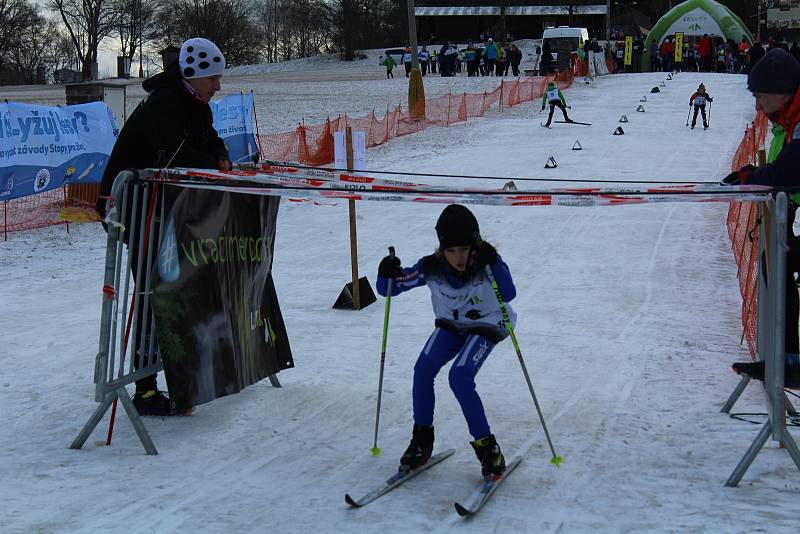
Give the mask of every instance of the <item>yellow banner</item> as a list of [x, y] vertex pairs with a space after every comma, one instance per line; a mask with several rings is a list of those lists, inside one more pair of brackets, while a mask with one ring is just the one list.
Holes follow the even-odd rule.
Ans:
[[633, 37], [628, 35], [625, 39], [624, 62], [624, 66], [630, 66], [632, 63], [632, 55]]
[[684, 33], [680, 32], [676, 32], [675, 37], [674, 62], [680, 63], [682, 62], [684, 43]]

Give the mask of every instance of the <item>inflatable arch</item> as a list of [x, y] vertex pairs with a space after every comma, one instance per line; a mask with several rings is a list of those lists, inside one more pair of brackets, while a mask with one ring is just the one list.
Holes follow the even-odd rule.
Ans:
[[642, 64], [643, 70], [649, 68], [650, 60], [650, 47], [653, 40], [659, 46], [665, 37], [672, 36], [677, 32], [683, 32], [685, 36], [692, 36], [699, 37], [705, 34], [721, 36], [726, 40], [732, 39], [739, 44], [743, 36], [751, 46], [755, 40], [745, 24], [729, 9], [720, 3], [713, 0], [688, 0], [674, 7], [663, 16], [652, 29], [645, 42], [645, 48], [642, 58]]

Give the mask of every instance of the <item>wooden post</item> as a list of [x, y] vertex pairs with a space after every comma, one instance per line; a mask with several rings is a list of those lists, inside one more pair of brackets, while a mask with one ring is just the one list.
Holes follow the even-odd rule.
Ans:
[[[352, 291], [353, 309], [358, 310], [361, 308], [360, 303], [360, 295], [358, 267], [357, 247], [356, 211], [354, 199], [348, 199], [351, 258], [352, 284]], [[346, 126], [345, 133], [347, 170], [351, 172], [354, 168], [353, 146], [352, 137], [352, 130], [350, 126]]]

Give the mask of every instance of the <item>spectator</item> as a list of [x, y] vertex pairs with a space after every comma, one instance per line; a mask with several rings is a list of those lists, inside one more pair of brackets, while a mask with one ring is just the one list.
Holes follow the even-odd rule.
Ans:
[[637, 36], [633, 41], [632, 48], [633, 46], [633, 72], [637, 73], [641, 72], [642, 64], [641, 66], [643, 51], [644, 53], [644, 43], [641, 38], [641, 36]]
[[490, 76], [494, 70], [494, 66], [498, 56], [498, 46], [494, 43], [492, 38], [489, 38], [487, 45], [484, 50], [483, 55], [485, 62], [485, 69]]
[[[137, 106], [124, 125], [115, 144], [103, 175], [96, 209], [104, 220], [106, 216], [106, 202], [117, 174], [126, 169], [142, 169], [167, 166], [231, 170], [227, 148], [212, 126], [213, 119], [209, 101], [220, 88], [220, 80], [226, 67], [223, 54], [213, 42], [202, 38], [191, 38], [182, 44], [177, 61], [167, 67], [165, 71], [145, 80], [142, 85], [148, 96]], [[136, 390], [132, 400], [140, 415], [166, 416], [172, 414], [168, 398], [158, 389], [156, 374], [136, 380]], [[132, 188], [128, 194], [128, 205], [125, 209], [126, 219], [122, 223], [127, 230], [124, 234], [131, 261], [131, 269], [141, 288], [147, 287], [151, 267], [143, 257], [141, 272], [139, 266], [140, 224], [131, 218], [134, 193]], [[137, 300], [139, 319], [133, 332], [134, 367], [138, 369], [155, 354], [157, 348], [148, 343], [155, 334], [141, 325], [150, 323], [145, 316], [145, 298]], [[168, 213], [180, 193], [178, 188], [168, 186], [165, 190], [164, 210]], [[139, 206], [147, 205], [140, 191], [137, 201]], [[160, 233], [157, 222], [150, 238]]]
[[[770, 51], [754, 65], [748, 77], [748, 88], [754, 96], [756, 110], [765, 113], [773, 125], [773, 138], [765, 166], [759, 167], [746, 166], [723, 179], [722, 184], [736, 185], [742, 183], [797, 189], [800, 182], [797, 171], [800, 164], [800, 76], [800, 64], [785, 50], [777, 48]], [[800, 238], [796, 237], [793, 230], [798, 204], [797, 194], [792, 194], [790, 200], [786, 232], [788, 246], [785, 285], [785, 386], [800, 388], [800, 367], [798, 360], [800, 349], [798, 337], [798, 319], [800, 315], [800, 307], [794, 273], [800, 272]], [[764, 379], [764, 361], [732, 364], [734, 371], [759, 380]]]
[[765, 54], [765, 51], [759, 40], [756, 40], [752, 47], [748, 50], [749, 60], [749, 66], [750, 72], [762, 57], [763, 58]]
[[510, 51], [510, 63], [512, 71], [514, 77], [519, 77], [520, 73], [519, 67], [523, 57], [522, 51], [520, 49], [516, 44], [511, 44]]

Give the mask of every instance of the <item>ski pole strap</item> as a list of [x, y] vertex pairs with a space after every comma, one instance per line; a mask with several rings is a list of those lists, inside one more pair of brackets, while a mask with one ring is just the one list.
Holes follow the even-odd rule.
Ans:
[[498, 285], [489, 265], [485, 265], [485, 273], [490, 281], [498, 303], [503, 319], [504, 324], [510, 336], [513, 345], [518, 354], [520, 350], [506, 306]]

